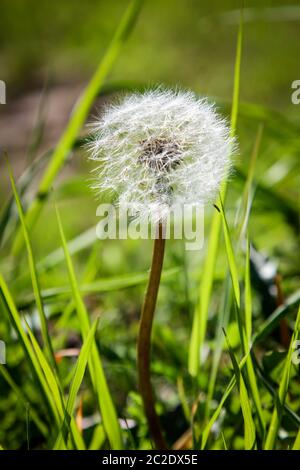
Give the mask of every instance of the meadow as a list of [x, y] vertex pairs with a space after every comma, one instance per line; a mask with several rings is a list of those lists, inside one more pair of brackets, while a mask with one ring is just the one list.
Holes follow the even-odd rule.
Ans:
[[238, 1], [221, 2], [166, 0], [160, 1], [70, 2], [33, 2], [15, 3], [3, 0], [1, 39], [0, 79], [6, 82], [7, 104], [0, 106], [1, 183], [0, 190], [0, 341], [6, 356], [0, 365], [0, 445], [2, 449], [151, 449], [155, 447], [144, 412], [137, 376], [137, 340], [141, 308], [148, 279], [153, 240], [99, 240], [96, 235], [98, 200], [90, 185], [92, 165], [85, 145], [91, 134], [87, 124], [118, 96], [158, 85], [194, 91], [199, 97], [206, 96], [229, 122], [231, 136], [236, 138], [238, 149], [233, 170], [216, 201], [205, 206], [204, 247], [196, 252], [185, 250], [185, 240], [167, 240], [152, 334], [151, 373], [157, 412], [168, 449], [223, 450], [300, 450], [300, 330], [299, 199], [300, 105], [292, 102], [292, 83], [299, 78], [298, 59], [300, 8], [297, 2], [255, 1], [241, 9]]

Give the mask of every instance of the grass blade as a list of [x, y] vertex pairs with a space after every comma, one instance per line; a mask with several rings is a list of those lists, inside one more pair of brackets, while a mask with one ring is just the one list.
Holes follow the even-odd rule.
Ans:
[[[225, 240], [225, 244], [235, 300], [236, 312], [236, 319], [238, 326], [243, 353], [243, 355], [248, 355], [246, 364], [247, 376], [251, 392], [257, 413], [260, 425], [260, 430], [263, 438], [265, 431], [265, 425], [260, 397], [253, 365], [250, 353], [252, 326], [252, 307], [251, 292], [250, 269], [250, 250], [249, 243], [247, 243], [247, 247], [245, 273], [245, 326], [243, 323], [241, 317], [241, 298], [238, 273], [234, 255], [228, 226], [223, 207], [222, 201], [220, 201], [223, 226], [223, 231]], [[244, 390], [244, 381], [242, 380], [240, 389], [241, 405], [244, 409], [244, 419], [249, 419], [247, 403], [247, 389]], [[247, 431], [247, 435], [251, 437], [251, 424], [250, 427]], [[249, 441], [247, 438], [247, 445], [249, 445]], [[242, 406], [242, 399], [244, 404]]]
[[234, 388], [234, 387], [236, 383], [234, 378], [232, 378], [225, 391], [219, 404], [208, 423], [205, 427], [202, 434], [201, 447], [202, 450], [204, 450], [212, 427], [218, 418], [223, 407], [227, 399]]
[[[49, 389], [59, 415], [60, 424], [64, 422], [65, 415], [66, 415], [64, 399], [63, 400], [62, 392], [55, 376], [34, 335], [33, 334], [28, 324], [27, 325], [27, 329], [34, 351], [45, 376]], [[70, 431], [72, 435], [73, 442], [74, 442], [77, 449], [84, 449], [85, 447], [83, 440], [79, 432], [74, 420], [71, 420], [70, 425]], [[65, 443], [67, 447], [67, 440]]]
[[236, 54], [234, 70], [234, 76], [233, 95], [232, 99], [231, 120], [230, 125], [232, 138], [235, 134], [237, 125], [237, 120], [239, 109], [240, 82], [241, 62], [242, 55], [243, 35], [243, 7], [241, 7], [240, 16], [239, 27], [237, 39]]
[[[82, 282], [87, 283], [94, 281], [96, 275], [98, 271], [98, 267], [97, 263], [98, 255], [97, 244], [95, 244], [91, 251], [86, 263], [83, 274], [82, 278]], [[67, 323], [70, 317], [75, 310], [75, 304], [72, 298], [62, 312], [59, 319], [56, 324], [56, 328], [64, 327]]]
[[[209, 381], [205, 411], [205, 421], [208, 417], [210, 404], [213, 396], [216, 380], [219, 362], [223, 347], [223, 340], [224, 336], [222, 330], [222, 325], [226, 330], [226, 326], [229, 320], [231, 307], [232, 303], [231, 288], [229, 284], [227, 275], [224, 284], [224, 289], [225, 295], [221, 306], [218, 310], [218, 317], [216, 331], [215, 345], [212, 362], [212, 367]], [[260, 125], [257, 135], [250, 162], [250, 166], [243, 196], [242, 203], [240, 208], [242, 213], [239, 232], [242, 239], [243, 235], [247, 228], [251, 207], [251, 190], [254, 173], [255, 164], [259, 150], [262, 134], [263, 127]], [[246, 259], [246, 274], [248, 283], [245, 283], [245, 295], [247, 312], [245, 312], [246, 322], [245, 328], [249, 331], [247, 338], [250, 348], [252, 315], [251, 298], [250, 272], [247, 273], [247, 267], [250, 267]], [[254, 400], [257, 401], [257, 409], [261, 423], [262, 433], [264, 429], [259, 397], [256, 384], [256, 380], [250, 358], [247, 362], [249, 365], [249, 378], [253, 383]]]
[[252, 188], [254, 176], [255, 165], [258, 155], [261, 143], [263, 131], [263, 125], [261, 124], [258, 129], [255, 141], [253, 150], [251, 155], [249, 167], [243, 195], [241, 208], [242, 210], [241, 220], [239, 232], [240, 232], [240, 239], [243, 239], [247, 230], [248, 222], [250, 214], [251, 206], [253, 197], [251, 193], [252, 193]]
[[[149, 275], [147, 272], [143, 273], [136, 273], [124, 275], [125, 276], [106, 278], [100, 279], [90, 283], [78, 286], [81, 294], [81, 295], [96, 294], [105, 292], [109, 292], [141, 285], [146, 283]], [[48, 301], [48, 304], [57, 299], [62, 300], [69, 298], [70, 293], [72, 293], [71, 287], [66, 285], [47, 289], [42, 289], [41, 295], [44, 302]], [[34, 297], [31, 293], [26, 295], [22, 293], [22, 295], [17, 297], [16, 302], [20, 309], [27, 308], [35, 301]], [[179, 274], [181, 270], [180, 268], [171, 268], [165, 270], [162, 274], [162, 281], [170, 279]]]
[[[1, 211], [0, 218], [0, 247], [5, 243], [5, 239], [9, 239], [9, 233], [12, 233], [14, 223], [10, 223], [14, 220], [13, 208], [14, 206], [14, 199], [13, 195], [8, 198]], [[17, 183], [18, 191], [19, 195], [23, 195], [28, 188], [37, 172], [45, 162], [49, 156], [49, 152], [47, 152], [31, 163], [20, 177]], [[6, 229], [10, 228], [10, 230]]]
[[275, 401], [275, 405], [271, 419], [268, 432], [266, 439], [265, 446], [265, 450], [272, 450], [275, 446], [282, 415], [283, 411], [283, 408], [288, 390], [290, 378], [290, 374], [292, 365], [292, 359], [293, 347], [294, 341], [298, 339], [299, 334], [300, 330], [300, 305], [299, 307], [294, 330], [288, 351], [287, 357], [286, 357], [282, 376], [279, 387], [278, 394]]
[[[23, 405], [25, 410], [28, 406], [28, 400], [24, 393], [15, 382], [6, 368], [2, 365], [0, 365], [0, 372], [4, 379], [14, 392], [18, 398], [18, 399]], [[34, 407], [30, 407], [30, 415], [33, 421], [43, 436], [47, 437], [49, 433], [46, 424], [41, 420], [36, 411]]]
[[263, 340], [268, 335], [274, 330], [282, 318], [283, 319], [288, 314], [292, 307], [299, 303], [300, 299], [300, 290], [298, 290], [289, 297], [286, 300], [284, 304], [279, 306], [259, 328], [257, 332], [254, 335], [252, 339], [253, 344], [257, 344]]
[[244, 434], [245, 450], [254, 450], [256, 443], [256, 438], [255, 423], [254, 425], [251, 409], [251, 405], [248, 394], [247, 388], [241, 373], [240, 376], [240, 395], [241, 407], [243, 415], [244, 421]]
[[67, 402], [65, 410], [65, 417], [63, 426], [61, 431], [57, 439], [54, 449], [60, 448], [62, 441], [67, 441], [67, 435], [69, 428], [74, 409], [75, 403], [76, 398], [83, 379], [87, 364], [91, 351], [92, 346], [97, 328], [98, 327], [99, 319], [97, 319], [94, 323], [88, 334], [86, 339], [83, 344], [76, 365], [74, 375], [71, 385]]
[[[224, 330], [230, 356], [233, 366], [237, 385], [239, 390], [240, 398], [240, 403], [242, 411], [244, 422], [244, 440], [245, 450], [253, 450], [256, 442], [256, 437], [255, 426], [253, 421], [251, 409], [251, 405], [248, 394], [247, 390], [241, 370], [241, 369], [235, 357], [235, 355], [230, 345], [226, 334]], [[248, 355], [247, 361], [249, 357]]]
[[[205, 337], [207, 325], [208, 314], [213, 284], [214, 278], [214, 272], [216, 261], [220, 234], [221, 222], [219, 214], [215, 213], [213, 216], [207, 252], [203, 269], [203, 274], [200, 286], [199, 301], [195, 309], [191, 337], [189, 347], [188, 368], [189, 372], [193, 377], [198, 374], [200, 358], [200, 353]], [[239, 105], [240, 75], [243, 37], [243, 11], [241, 10], [240, 20], [237, 41], [236, 54], [234, 72], [234, 79], [230, 126], [231, 130], [231, 136], [235, 137]], [[225, 200], [226, 190], [226, 182], [222, 189], [222, 199]]]
[[214, 350], [212, 359], [212, 363], [208, 385], [204, 416], [206, 422], [209, 417], [210, 406], [213, 398], [214, 392], [218, 371], [219, 362], [221, 357], [223, 348], [224, 340], [224, 336], [222, 328], [226, 329], [229, 321], [232, 302], [232, 293], [231, 282], [229, 274], [225, 278], [223, 285], [223, 290], [224, 292], [222, 301], [219, 309], [218, 310], [218, 315], [216, 329], [216, 333], [214, 341]]
[[300, 430], [299, 430], [296, 437], [292, 450], [300, 450]]
[[240, 296], [240, 288], [239, 283], [238, 272], [236, 264], [231, 240], [227, 221], [225, 216], [223, 204], [220, 197], [220, 212], [222, 217], [223, 231], [225, 241], [225, 245], [230, 273], [232, 281], [234, 295], [236, 304], [238, 309], [240, 309], [241, 303]]
[[220, 224], [220, 218], [214, 215], [213, 217], [204, 267], [200, 285], [199, 301], [195, 309], [191, 336], [189, 348], [188, 368], [191, 375], [196, 376], [199, 370], [200, 354], [205, 337], [206, 331], [207, 321], [214, 276], [214, 270], [217, 254], [219, 240]]
[[[208, 423], [205, 427], [202, 434], [201, 449], [205, 449], [209, 435], [212, 427], [217, 420], [224, 405], [231, 392], [234, 388], [236, 384], [236, 379], [235, 374], [231, 379], [223, 395], [219, 404]], [[253, 355], [252, 359], [259, 376], [263, 383], [272, 395], [274, 396], [275, 394], [274, 388], [267, 378], [261, 373], [260, 367]], [[283, 406], [286, 413], [293, 421], [297, 426], [300, 426], [300, 419], [297, 414], [290, 409], [284, 401]], [[248, 358], [248, 354], [243, 358], [239, 364], [239, 369], [242, 370]], [[300, 445], [300, 432], [296, 439], [295, 444]], [[254, 342], [252, 339], [252, 345]]]
[[95, 427], [95, 428], [88, 450], [99, 450], [103, 446], [106, 437], [105, 432], [102, 425], [100, 424]]
[[252, 302], [251, 287], [250, 264], [250, 248], [249, 239], [247, 238], [246, 252], [245, 273], [245, 280], [244, 278], [245, 286], [245, 322], [246, 338], [248, 347], [250, 347], [252, 332]]
[[[245, 346], [247, 353], [249, 352], [251, 347], [252, 327], [252, 305], [251, 288], [250, 265], [250, 246], [249, 241], [247, 236], [246, 260], [245, 271], [245, 330], [246, 342]], [[253, 364], [250, 353], [249, 355], [246, 364], [248, 378], [254, 403], [258, 417], [262, 439], [264, 439], [265, 435], [265, 423], [261, 401], [256, 379], [255, 370]]]

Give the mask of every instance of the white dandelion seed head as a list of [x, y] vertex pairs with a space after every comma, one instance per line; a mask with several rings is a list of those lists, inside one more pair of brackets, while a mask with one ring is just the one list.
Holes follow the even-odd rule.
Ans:
[[230, 165], [233, 141], [230, 137], [227, 123], [217, 113], [214, 106], [208, 103], [206, 99], [199, 99], [191, 92], [174, 91], [158, 89], [142, 93], [135, 93], [127, 96], [118, 103], [107, 107], [102, 116], [92, 125], [94, 138], [88, 145], [92, 159], [100, 163], [95, 170], [95, 179], [94, 188], [100, 192], [109, 190], [115, 194], [120, 205], [127, 206], [135, 213], [141, 217], [145, 215], [156, 221], [166, 216], [172, 204], [198, 204], [207, 202], [215, 197], [223, 180], [230, 170]]

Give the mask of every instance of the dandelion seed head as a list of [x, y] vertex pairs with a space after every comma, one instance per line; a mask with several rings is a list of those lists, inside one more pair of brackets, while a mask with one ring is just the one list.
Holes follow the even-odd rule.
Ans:
[[230, 136], [229, 129], [225, 120], [218, 115], [214, 106], [205, 99], [200, 99], [190, 92], [156, 89], [142, 93], [135, 93], [127, 96], [118, 103], [108, 106], [102, 115], [92, 126], [94, 139], [88, 144], [91, 158], [100, 163], [95, 170], [95, 190], [99, 192], [110, 190], [117, 197], [119, 204], [127, 205], [141, 217], [147, 213], [154, 221], [166, 216], [172, 204], [194, 204], [205, 203], [215, 198], [223, 179], [227, 177], [231, 166], [231, 156], [234, 143]]

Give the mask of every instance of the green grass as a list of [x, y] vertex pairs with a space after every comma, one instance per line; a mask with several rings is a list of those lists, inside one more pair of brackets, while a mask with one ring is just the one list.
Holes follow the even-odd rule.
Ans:
[[[130, 1], [105, 53], [54, 148], [30, 161], [18, 180], [13, 175], [18, 169], [13, 155], [8, 155], [9, 164], [1, 174], [10, 190], [0, 188], [3, 199], [0, 216], [0, 339], [6, 342], [7, 361], [0, 368], [0, 449], [152, 449], [152, 444], [137, 387], [136, 342], [141, 303], [148, 276], [151, 241], [117, 240], [98, 240], [95, 233], [96, 205], [89, 188], [89, 173], [81, 130], [96, 99], [109, 100], [113, 94], [147, 87], [142, 74], [131, 81], [123, 70], [114, 77], [111, 72], [118, 62], [125, 63], [131, 49], [125, 43], [135, 26], [142, 1]], [[249, 25], [241, 18], [235, 46], [227, 60], [234, 73], [225, 78], [233, 90], [231, 103], [225, 99], [217, 85], [214, 98], [222, 113], [231, 117], [231, 135], [237, 137], [240, 155], [235, 161], [235, 169], [217, 201], [206, 208], [204, 249], [199, 253], [184, 252], [182, 240], [168, 240], [153, 335], [152, 378], [157, 397], [157, 408], [169, 447], [184, 436], [187, 449], [300, 449], [300, 389], [297, 344], [300, 318], [299, 263], [299, 125], [289, 112], [274, 110], [259, 102], [245, 102], [243, 98], [246, 85], [243, 68], [252, 55], [249, 49]], [[156, 74], [164, 67], [157, 49]], [[60, 174], [63, 168], [70, 168], [70, 161], [77, 171]], [[174, 85], [178, 84], [179, 78], [173, 74], [168, 79]], [[141, 9], [141, 16], [150, 14], [147, 5]], [[168, 39], [165, 35], [160, 47], [163, 51]], [[189, 72], [196, 75], [195, 63]], [[170, 14], [169, 23], [177, 19]]]
[[[193, 327], [191, 337], [189, 355], [189, 372], [193, 375], [197, 375], [199, 370], [199, 350], [200, 352], [205, 338], [208, 318], [210, 301], [214, 276], [214, 269], [217, 257], [221, 222], [219, 216], [215, 213], [212, 220], [206, 257], [206, 261], [203, 270], [203, 275], [200, 286], [199, 301], [196, 307], [193, 323]], [[237, 39], [236, 55], [234, 71], [233, 94], [231, 111], [230, 132], [232, 138], [235, 137], [238, 113], [240, 84], [241, 57], [242, 53], [243, 27], [243, 17], [241, 11], [241, 15]], [[226, 193], [226, 183], [224, 183], [222, 190], [222, 199], [225, 199]]]
[[[89, 359], [89, 369], [95, 392], [98, 398], [99, 406], [103, 421], [104, 428], [107, 434], [110, 443], [113, 449], [118, 449], [122, 448], [122, 439], [118, 421], [115, 410], [105, 377], [101, 361], [96, 344], [94, 343], [91, 349], [91, 353]], [[56, 208], [59, 229], [63, 248], [65, 254], [72, 291], [73, 299], [77, 313], [83, 339], [87, 338], [88, 333], [90, 326], [90, 319], [86, 308], [81, 296], [72, 261], [68, 249], [61, 221], [58, 210]]]

